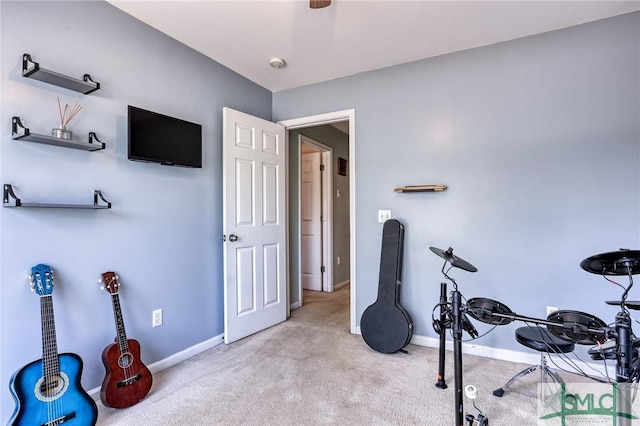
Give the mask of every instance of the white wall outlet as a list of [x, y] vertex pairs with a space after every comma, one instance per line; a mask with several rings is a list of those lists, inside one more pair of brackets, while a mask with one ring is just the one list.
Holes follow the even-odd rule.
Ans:
[[547, 316], [551, 315], [550, 314], [559, 310], [559, 308], [555, 306], [547, 306], [546, 309]]
[[156, 327], [162, 325], [163, 321], [163, 314], [162, 309], [157, 309], [152, 312], [152, 327]]
[[383, 223], [391, 218], [391, 210], [378, 210], [378, 221], [379, 223]]
[[337, 265], [341, 265], [341, 258], [339, 255], [337, 258]]

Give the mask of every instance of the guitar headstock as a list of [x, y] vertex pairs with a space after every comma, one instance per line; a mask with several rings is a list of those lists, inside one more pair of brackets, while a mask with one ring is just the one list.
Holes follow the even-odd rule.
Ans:
[[118, 280], [118, 275], [111, 271], [101, 273], [102, 278], [98, 281], [102, 284], [100, 289], [106, 289], [109, 293], [113, 294], [117, 294], [119, 286], [121, 285]]
[[40, 296], [44, 296], [51, 295], [53, 291], [54, 282], [53, 281], [53, 273], [50, 266], [43, 264], [39, 264], [31, 267], [31, 273], [29, 279], [32, 291], [36, 292]]

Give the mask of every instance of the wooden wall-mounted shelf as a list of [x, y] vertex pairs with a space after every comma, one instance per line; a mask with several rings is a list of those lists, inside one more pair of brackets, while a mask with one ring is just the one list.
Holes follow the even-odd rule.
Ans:
[[394, 189], [394, 192], [404, 193], [407, 192], [438, 192], [446, 190], [448, 186], [442, 185], [417, 185], [415, 186], [408, 186], [398, 187]]

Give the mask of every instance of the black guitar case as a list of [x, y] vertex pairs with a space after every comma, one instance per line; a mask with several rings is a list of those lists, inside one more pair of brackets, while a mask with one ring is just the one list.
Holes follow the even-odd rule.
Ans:
[[384, 353], [394, 353], [402, 349], [409, 344], [413, 334], [413, 322], [410, 315], [400, 304], [400, 292], [404, 231], [404, 227], [397, 219], [391, 219], [384, 222], [383, 229], [378, 294], [376, 302], [365, 309], [360, 322], [362, 336], [367, 345], [376, 351]]

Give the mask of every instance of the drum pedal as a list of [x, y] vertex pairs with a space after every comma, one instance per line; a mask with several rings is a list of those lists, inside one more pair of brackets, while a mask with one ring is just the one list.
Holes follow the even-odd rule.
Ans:
[[478, 397], [478, 392], [477, 388], [473, 385], [467, 385], [465, 388], [465, 396], [472, 400], [474, 408], [478, 411], [477, 418], [470, 414], [465, 414], [465, 419], [469, 426], [473, 426], [474, 424], [478, 426], [488, 426], [489, 424], [488, 419], [476, 405], [474, 400]]

